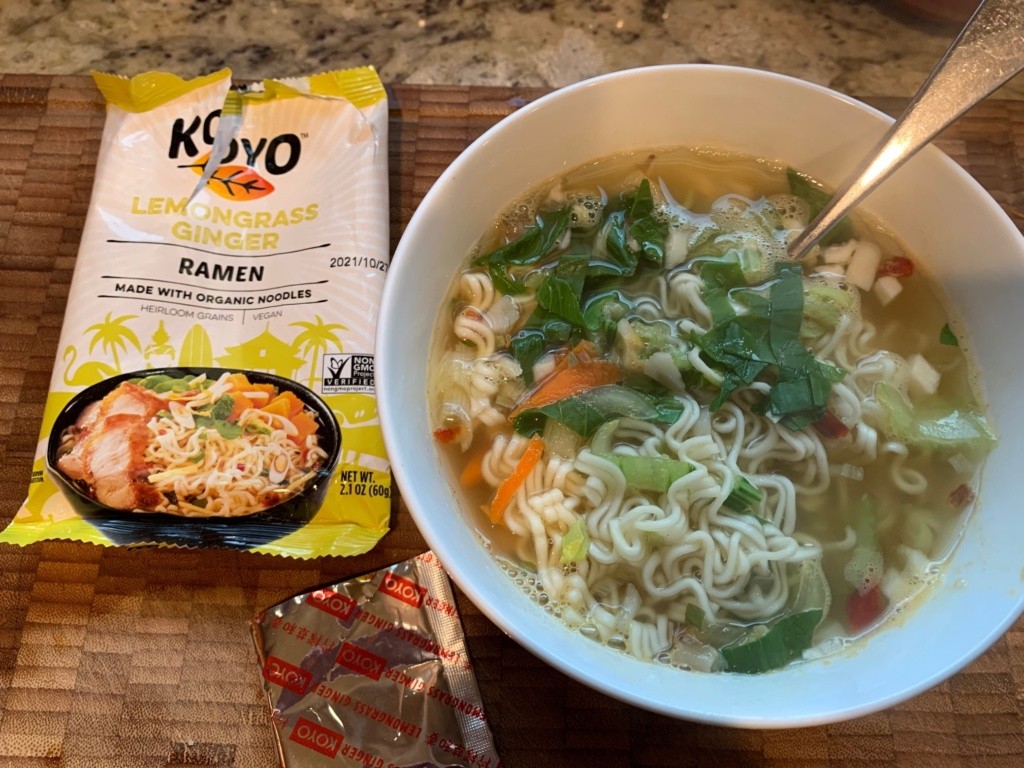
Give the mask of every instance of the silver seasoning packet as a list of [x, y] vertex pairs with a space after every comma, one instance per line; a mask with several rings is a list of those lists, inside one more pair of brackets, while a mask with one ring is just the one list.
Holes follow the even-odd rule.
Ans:
[[287, 768], [351, 767], [366, 768], [500, 768], [447, 575], [431, 551], [403, 562], [294, 597], [257, 615], [251, 627], [272, 716], [281, 765]]

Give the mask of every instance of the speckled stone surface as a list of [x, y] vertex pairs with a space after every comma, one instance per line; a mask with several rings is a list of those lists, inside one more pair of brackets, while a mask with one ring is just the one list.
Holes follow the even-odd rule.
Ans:
[[[709, 62], [757, 67], [801, 77], [858, 96], [911, 96], [955, 35], [956, 27], [922, 21], [898, 9], [888, 0], [617, 0], [569, 3], [552, 0], [427, 0], [421, 3], [398, 0], [196, 0], [188, 3], [171, 0], [12, 0], [0, 3], [0, 72], [71, 74], [97, 69], [129, 74], [161, 67], [189, 76], [229, 66], [241, 77], [297, 75], [328, 68], [373, 64], [389, 82], [540, 86], [557, 87], [602, 73], [634, 66], [683, 62]], [[1024, 76], [1002, 89], [1001, 97], [1024, 98]]]

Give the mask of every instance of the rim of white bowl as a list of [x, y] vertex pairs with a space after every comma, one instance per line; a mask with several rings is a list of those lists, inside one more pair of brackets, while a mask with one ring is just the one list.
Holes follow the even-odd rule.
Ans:
[[[1024, 611], [1024, 595], [1017, 599], [1016, 606], [958, 657], [923, 678], [860, 704], [838, 706], [825, 711], [794, 715], [765, 712], [739, 714], [701, 709], [700, 704], [684, 697], [680, 702], [651, 701], [635, 690], [596, 680], [592, 669], [575, 664], [571, 658], [554, 653], [533, 638], [523, 637], [505, 614], [497, 609], [459, 562], [444, 555], [448, 548], [429, 516], [421, 514], [419, 493], [401, 462], [392, 461], [392, 467], [399, 489], [421, 534], [465, 595], [497, 626], [519, 644], [557, 670], [595, 690], [645, 710], [697, 722], [743, 728], [793, 728], [837, 722], [877, 712], [903, 702], [943, 682], [980, 656], [1011, 627]], [[463, 165], [473, 162], [473, 149], [489, 142], [493, 136], [566, 95], [611, 81], [676, 70], [698, 71], [776, 81], [846, 103], [890, 125], [894, 119], [868, 104], [818, 84], [774, 72], [738, 66], [707, 64], [671, 64], [627, 69], [584, 80], [548, 93], [499, 121], [468, 146], [441, 174], [414, 212], [394, 252], [393, 263], [402, 259], [408, 234], [416, 230], [427, 213], [430, 200], [458, 175]], [[377, 332], [377, 387], [386, 387], [389, 380], [402, 374], [397, 365], [393, 371], [388, 355], [379, 353], [401, 317], [395, 292], [388, 289], [395, 279], [391, 276], [385, 283]], [[920, 152], [933, 154], [932, 162], [942, 162], [1004, 219], [1007, 227], [1019, 236], [1019, 232], [987, 191], [967, 171], [933, 145]], [[382, 392], [377, 398], [385, 446], [400, 446], [402, 439], [399, 415], [392, 413], [390, 399]], [[772, 678], [775, 673], [767, 675], [738, 677], [750, 680]]]

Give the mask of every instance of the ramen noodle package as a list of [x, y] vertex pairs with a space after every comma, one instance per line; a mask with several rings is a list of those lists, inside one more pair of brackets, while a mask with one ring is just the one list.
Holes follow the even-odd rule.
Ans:
[[435, 767], [496, 768], [500, 767], [465, 644], [461, 624], [447, 577], [431, 551], [390, 567], [292, 598], [258, 615], [253, 624], [253, 635], [272, 716], [281, 764], [289, 768], [340, 766], [383, 768], [428, 768]]
[[233, 88], [228, 70], [187, 81], [166, 73], [148, 73], [130, 79], [97, 73], [94, 79], [107, 101], [107, 113], [92, 194], [73, 277], [28, 498], [0, 540], [20, 544], [56, 538], [102, 543], [220, 546], [300, 557], [368, 551], [388, 529], [391, 481], [374, 399], [374, 338], [377, 310], [388, 266], [387, 101], [381, 82], [371, 67]]

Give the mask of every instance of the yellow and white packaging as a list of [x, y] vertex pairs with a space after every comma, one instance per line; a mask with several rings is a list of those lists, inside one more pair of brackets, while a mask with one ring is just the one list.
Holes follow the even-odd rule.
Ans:
[[[147, 73], [130, 79], [98, 73], [94, 79], [107, 100], [107, 115], [88, 214], [76, 264], [27, 500], [0, 539], [22, 545], [42, 539], [69, 539], [99, 543], [222, 546], [296, 557], [357, 554], [371, 549], [389, 527], [391, 484], [373, 391], [374, 334], [378, 307], [388, 266], [387, 98], [376, 71], [366, 67], [232, 90], [228, 70], [187, 81], [166, 73]], [[199, 189], [221, 123], [233, 114], [226, 154]]]

